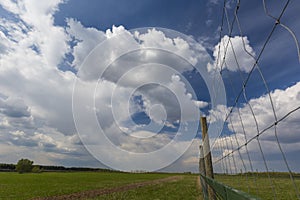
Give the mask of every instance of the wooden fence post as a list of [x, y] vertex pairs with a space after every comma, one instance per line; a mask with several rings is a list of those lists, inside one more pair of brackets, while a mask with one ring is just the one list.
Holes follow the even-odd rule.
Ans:
[[200, 153], [199, 164], [200, 182], [200, 186], [203, 193], [204, 200], [207, 200], [208, 198], [208, 196], [207, 185], [205, 181], [201, 175], [206, 176], [205, 163], [204, 158], [203, 145], [200, 145], [199, 148]]
[[206, 172], [205, 167], [204, 156], [203, 147], [201, 144], [199, 147], [200, 153], [199, 166], [199, 170], [200, 174], [204, 175], [205, 176], [206, 176]]
[[[206, 176], [213, 179], [214, 178], [212, 162], [211, 154], [210, 149], [209, 139], [207, 131], [207, 124], [206, 117], [201, 117], [202, 138], [203, 144], [204, 161], [205, 165], [205, 172]], [[215, 194], [213, 189], [208, 185], [208, 196], [210, 200], [215, 200], [216, 198]]]

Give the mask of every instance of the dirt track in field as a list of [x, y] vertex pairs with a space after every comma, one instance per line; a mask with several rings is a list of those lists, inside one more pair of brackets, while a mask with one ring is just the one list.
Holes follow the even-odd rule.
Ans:
[[93, 190], [83, 191], [81, 192], [64, 195], [59, 196], [47, 197], [35, 198], [32, 200], [73, 200], [91, 198], [97, 197], [103, 195], [112, 193], [117, 192], [123, 192], [127, 191], [150, 185], [154, 185], [162, 183], [169, 182], [177, 181], [183, 178], [183, 176], [172, 176], [172, 177], [142, 182], [134, 183], [121, 186], [112, 188], [106, 188]]

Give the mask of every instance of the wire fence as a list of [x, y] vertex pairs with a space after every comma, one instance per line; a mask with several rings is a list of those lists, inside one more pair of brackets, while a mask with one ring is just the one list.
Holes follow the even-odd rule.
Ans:
[[[300, 152], [299, 139], [300, 131], [299, 127], [300, 121], [300, 88], [298, 83], [291, 84], [288, 77], [284, 78], [284, 74], [289, 75], [287, 66], [292, 64], [286, 63], [285, 70], [271, 70], [266, 60], [271, 59], [285, 61], [278, 52], [272, 49], [274, 43], [288, 40], [294, 45], [289, 47], [296, 54], [291, 58], [296, 58], [296, 67], [300, 68], [299, 64], [300, 58], [299, 42], [295, 32], [285, 21], [285, 15], [289, 15], [289, 8], [299, 4], [295, 1], [288, 0], [284, 1], [273, 10], [269, 6], [268, 1], [264, 0], [260, 1], [262, 16], [251, 16], [251, 20], [259, 20], [263, 17], [267, 22], [263, 28], [269, 32], [263, 34], [260, 26], [253, 22], [254, 35], [265, 36], [256, 52], [249, 46], [249, 42], [244, 29], [248, 29], [249, 24], [244, 24], [245, 12], [249, 12], [241, 0], [233, 1], [223, 0], [219, 37], [218, 52], [216, 56], [215, 69], [222, 77], [225, 82], [226, 90], [229, 95], [229, 105], [219, 108], [224, 114], [224, 120], [223, 131], [211, 147], [213, 168], [216, 175], [215, 179], [243, 191], [263, 199], [300, 199], [299, 188], [300, 182], [299, 169], [295, 161]], [[286, 86], [277, 90], [274, 85], [275, 77], [281, 77], [280, 83]], [[204, 176], [201, 181], [209, 182], [217, 187], [218, 185]], [[226, 195], [217, 197], [224, 199]], [[253, 96], [253, 90], [258, 92]], [[218, 98], [217, 92], [213, 98]], [[211, 124], [214, 120], [209, 118]], [[279, 30], [281, 34], [276, 34]], [[234, 81], [238, 78], [239, 82]]]

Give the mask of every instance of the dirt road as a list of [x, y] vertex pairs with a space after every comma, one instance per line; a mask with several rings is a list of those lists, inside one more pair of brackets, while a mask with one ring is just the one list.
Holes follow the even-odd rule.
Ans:
[[76, 193], [58, 196], [37, 198], [33, 199], [34, 200], [73, 200], [91, 198], [97, 197], [103, 195], [112, 193], [117, 192], [123, 192], [150, 185], [154, 185], [167, 182], [177, 181], [183, 178], [183, 176], [172, 176], [172, 177], [142, 182], [134, 183], [121, 186], [112, 188], [107, 188], [92, 190], [84, 191]]

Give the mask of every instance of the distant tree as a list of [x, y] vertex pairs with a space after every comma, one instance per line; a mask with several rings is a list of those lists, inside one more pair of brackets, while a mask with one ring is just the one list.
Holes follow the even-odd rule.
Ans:
[[31, 161], [27, 159], [23, 159], [19, 160], [16, 166], [16, 171], [18, 171], [20, 173], [24, 173], [28, 172], [27, 173], [32, 171], [33, 167], [33, 161]]
[[33, 167], [32, 170], [33, 173], [41, 173], [42, 172], [42, 168], [41, 170], [40, 166], [37, 166], [37, 165]]

